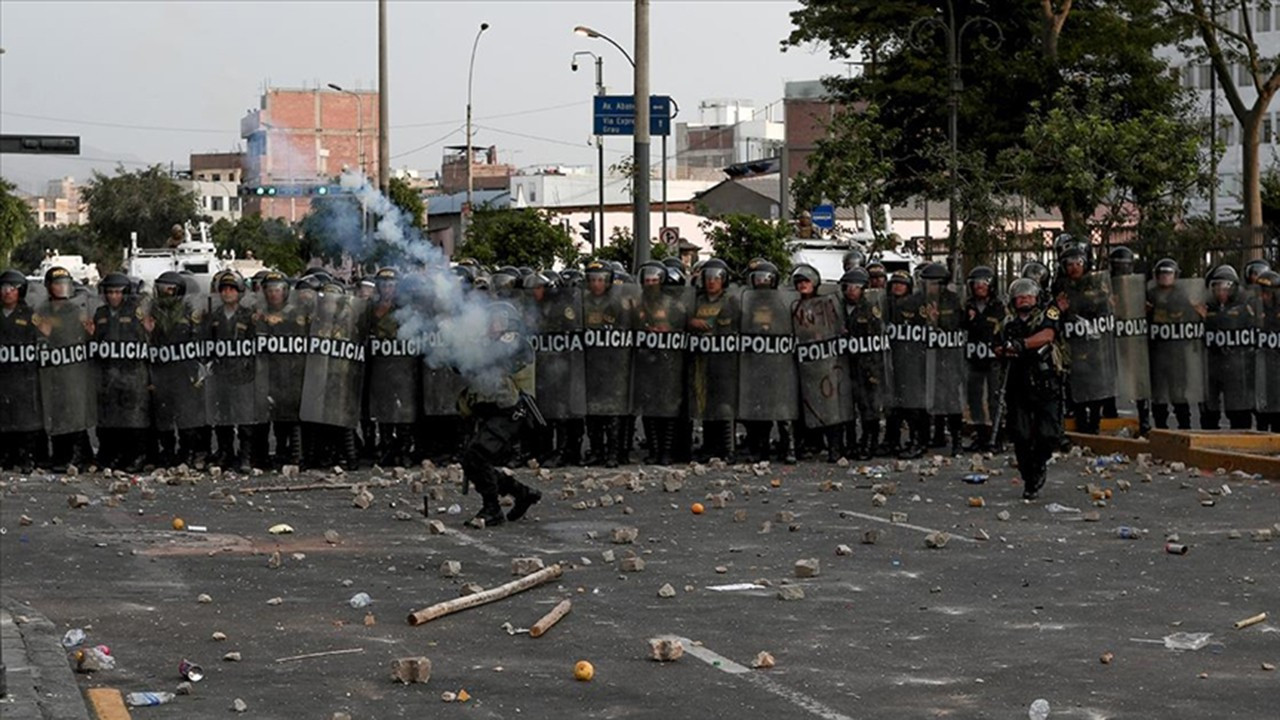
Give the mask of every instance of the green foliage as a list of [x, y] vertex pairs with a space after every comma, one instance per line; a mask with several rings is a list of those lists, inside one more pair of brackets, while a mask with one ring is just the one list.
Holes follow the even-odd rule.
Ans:
[[302, 244], [297, 234], [289, 225], [279, 218], [264, 220], [258, 216], [244, 216], [236, 223], [221, 218], [210, 227], [211, 239], [219, 250], [233, 250], [238, 258], [245, 258], [250, 252], [266, 265], [290, 275], [297, 274], [306, 267], [307, 258], [302, 256]]
[[17, 186], [0, 177], [0, 268], [9, 267], [11, 253], [22, 244], [30, 231], [35, 227], [26, 203], [13, 192]]
[[576, 262], [578, 255], [572, 234], [567, 228], [553, 222], [551, 213], [533, 208], [494, 209], [487, 207], [478, 207], [473, 215], [465, 241], [457, 249], [456, 256], [474, 258], [483, 265], [494, 267], [508, 265], [550, 269], [558, 260], [567, 264]]
[[24, 242], [13, 250], [11, 259], [12, 265], [27, 273], [33, 272], [44, 259], [46, 250], [56, 251], [63, 255], [82, 255], [86, 262], [96, 263], [101, 274], [119, 268], [122, 258], [121, 249], [104, 246], [88, 226], [70, 225], [69, 226], [38, 228], [29, 233]]
[[425, 228], [423, 224], [426, 213], [426, 206], [417, 190], [413, 189], [406, 180], [394, 177], [390, 179], [388, 194], [391, 202], [401, 209], [410, 220], [410, 226], [414, 228], [420, 233], [425, 233]]
[[[618, 261], [633, 273], [634, 245], [633, 235], [630, 228], [614, 226], [608, 244], [603, 247], [597, 249], [594, 258], [606, 261]], [[651, 259], [661, 260], [673, 255], [673, 250], [663, 243], [651, 243], [650, 250]]]
[[1280, 173], [1273, 166], [1261, 177], [1261, 198], [1263, 218], [1264, 223], [1275, 231], [1280, 225]]
[[786, 223], [766, 220], [748, 214], [727, 214], [720, 217], [704, 221], [699, 225], [711, 243], [714, 257], [724, 260], [730, 267], [740, 271], [754, 258], [762, 257], [775, 264], [784, 275], [791, 269], [791, 229]]
[[870, 104], [864, 108], [844, 107], [836, 112], [826, 129], [828, 134], [817, 141], [815, 150], [809, 158], [808, 169], [801, 172], [794, 182], [793, 193], [796, 208], [812, 208], [826, 201], [834, 203], [839, 207], [874, 206], [884, 195], [884, 184], [894, 169], [888, 153], [900, 134], [896, 128], [886, 127], [879, 122], [881, 113], [878, 105]]
[[95, 171], [92, 179], [82, 191], [82, 199], [88, 206], [89, 226], [104, 243], [118, 249], [128, 246], [131, 232], [137, 231], [140, 247], [162, 247], [165, 243], [173, 226], [196, 220], [199, 214], [198, 202], [194, 193], [185, 191], [169, 177], [167, 171], [156, 165], [143, 170], [128, 172], [120, 165], [115, 176], [110, 177]]

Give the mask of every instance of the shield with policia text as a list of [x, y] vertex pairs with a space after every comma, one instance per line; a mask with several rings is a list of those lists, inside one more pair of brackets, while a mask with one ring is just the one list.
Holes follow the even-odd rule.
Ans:
[[925, 292], [921, 300], [921, 309], [927, 330], [925, 338], [926, 352], [925, 377], [929, 413], [937, 415], [957, 415], [963, 413], [965, 401], [965, 385], [967, 374], [964, 358], [967, 334], [962, 327], [963, 302], [960, 296], [948, 288], [943, 287], [936, 295]]
[[637, 415], [652, 418], [672, 418], [680, 416], [685, 397], [686, 327], [694, 290], [686, 286], [657, 286], [643, 286], [634, 306], [633, 324], [635, 349], [633, 356], [633, 412]]
[[688, 344], [689, 348], [687, 382], [689, 417], [705, 420], [734, 420], [737, 415], [739, 384], [739, 336], [742, 288], [731, 286], [714, 299], [699, 292], [690, 315]]
[[795, 334], [801, 405], [801, 420], [806, 428], [822, 428], [847, 422], [851, 415], [851, 397], [847, 359], [840, 342], [844, 329], [844, 317], [838, 296], [829, 293], [795, 301], [792, 311], [792, 321]]
[[356, 429], [361, 419], [361, 402], [367, 355], [364, 330], [366, 313], [365, 301], [342, 292], [322, 292], [317, 297], [315, 311], [311, 318], [300, 421]]
[[259, 303], [259, 313], [257, 345], [261, 371], [265, 372], [265, 383], [267, 390], [267, 419], [274, 422], [290, 423], [298, 420], [302, 399], [307, 356], [309, 325], [309, 309], [300, 291], [291, 291], [284, 303], [274, 304], [262, 299]]
[[535, 351], [536, 399], [542, 415], [549, 420], [565, 420], [583, 417], [586, 412], [585, 354], [581, 294], [579, 288], [544, 287], [526, 291], [524, 302], [526, 315], [529, 319], [531, 338]]
[[1093, 272], [1085, 275], [1075, 282], [1067, 281], [1063, 291], [1067, 300], [1067, 307], [1062, 313], [1062, 325], [1070, 357], [1070, 384], [1072, 400], [1077, 403], [1095, 402], [1114, 396], [1116, 391], [1116, 369], [1115, 316], [1112, 310], [1110, 276], [1103, 272]]
[[1116, 323], [1115, 335], [1116, 339], [1117, 370], [1116, 399], [1119, 404], [1130, 404], [1150, 398], [1151, 390], [1149, 371], [1150, 366], [1146, 301], [1146, 278], [1139, 274], [1131, 274], [1111, 278], [1114, 299]]
[[269, 391], [265, 364], [260, 373], [255, 312], [242, 303], [233, 310], [224, 305], [219, 295], [212, 295], [205, 321], [205, 364], [207, 373], [203, 383], [208, 424], [215, 426], [253, 425], [267, 420]]
[[93, 426], [96, 420], [96, 393], [94, 385], [95, 374], [89, 352], [90, 335], [87, 326], [91, 321], [87, 295], [65, 299], [49, 299], [35, 310], [33, 320], [45, 338], [40, 350], [40, 395], [42, 403], [45, 429], [52, 437], [85, 430]]
[[34, 324], [30, 307], [19, 306], [8, 316], [0, 318], [0, 433], [33, 432], [41, 429], [43, 425], [43, 413], [40, 405], [39, 386], [40, 333]]
[[619, 416], [631, 413], [631, 386], [633, 362], [635, 304], [640, 288], [635, 285], [610, 285], [602, 295], [594, 295], [588, 291], [582, 295], [585, 369], [593, 390], [586, 396], [586, 411], [589, 416]]
[[95, 364], [98, 414], [97, 427], [141, 429], [152, 426], [148, 327], [153, 321], [150, 314], [151, 302], [149, 297], [125, 296], [120, 306], [114, 308], [102, 301], [93, 313], [94, 335], [90, 343], [90, 354]]
[[369, 420], [382, 423], [409, 424], [417, 420], [420, 413], [422, 390], [422, 348], [417, 338], [400, 338], [399, 314], [406, 311], [394, 305], [370, 305], [368, 320], [368, 353], [366, 357], [366, 387]]
[[745, 421], [791, 421], [800, 417], [799, 395], [799, 375], [795, 351], [796, 343], [792, 318], [792, 306], [799, 296], [794, 291], [763, 288], [753, 288], [743, 291], [740, 340], [738, 419]]
[[1148, 318], [1150, 398], [1154, 404], [1193, 404], [1201, 402], [1204, 396], [1204, 332], [1203, 317], [1205, 298], [1204, 280], [1200, 278], [1186, 278], [1164, 287], [1153, 281], [1148, 284], [1147, 301], [1150, 307]]
[[927, 371], [927, 343], [929, 336], [929, 327], [925, 322], [921, 313], [923, 295], [916, 293], [900, 296], [889, 295], [886, 301], [887, 310], [885, 326], [890, 345], [890, 372], [892, 379], [892, 391], [886, 395], [886, 402], [891, 409], [922, 410], [929, 408], [929, 393], [931, 389], [925, 379]]
[[164, 296], [156, 298], [152, 305], [153, 327], [150, 338], [150, 365], [154, 427], [166, 431], [196, 428], [208, 424], [204, 390], [209, 371], [205, 363], [204, 322], [208, 298], [201, 296]]

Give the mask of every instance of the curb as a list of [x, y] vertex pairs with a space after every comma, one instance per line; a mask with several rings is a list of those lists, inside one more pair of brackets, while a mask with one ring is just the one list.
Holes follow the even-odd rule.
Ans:
[[[0, 601], [0, 646], [7, 669], [6, 680], [8, 694], [0, 704], [3, 716], [15, 720], [90, 720], [90, 715], [83, 696], [67, 661], [58, 630], [51, 621], [27, 605], [6, 598]], [[25, 618], [20, 624], [16, 619], [20, 617]]]

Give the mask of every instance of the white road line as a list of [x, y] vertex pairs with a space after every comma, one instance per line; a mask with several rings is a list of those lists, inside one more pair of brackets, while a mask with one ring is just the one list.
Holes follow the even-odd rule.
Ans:
[[[905, 523], [895, 523], [888, 519], [870, 514], [847, 510], [838, 510], [840, 516], [853, 516], [865, 519], [879, 522], [897, 527], [901, 527], [925, 533], [929, 533], [942, 532], [932, 529], [916, 525]], [[948, 532], [949, 537], [954, 540], [971, 543], [976, 543], [977, 541], [973, 539]]]
[[[504, 551], [466, 533], [452, 528], [445, 528], [444, 536], [449, 538], [461, 544], [473, 547], [489, 555], [496, 557], [510, 556], [511, 553]], [[424, 525], [428, 522], [425, 519], [418, 521], [420, 525]]]
[[732, 675], [741, 676], [758, 687], [782, 698], [802, 709], [824, 720], [854, 720], [849, 716], [845, 715], [809, 696], [780, 684], [764, 673], [750, 669], [727, 658], [703, 646], [695, 645], [689, 639], [667, 634], [661, 638], [679, 640], [687, 653], [709, 665]]

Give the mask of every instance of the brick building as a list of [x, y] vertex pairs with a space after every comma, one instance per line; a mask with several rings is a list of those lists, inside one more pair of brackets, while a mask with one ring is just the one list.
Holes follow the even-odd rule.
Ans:
[[[307, 214], [311, 203], [304, 189], [332, 182], [344, 169], [363, 170], [366, 175], [376, 179], [378, 172], [378, 92], [371, 91], [340, 92], [328, 89], [294, 89], [270, 88], [261, 97], [260, 108], [251, 111], [241, 120], [240, 135], [248, 142], [243, 164], [244, 212], [296, 222]], [[283, 186], [302, 190], [270, 197], [254, 194], [255, 188]]]
[[[473, 190], [505, 190], [516, 171], [513, 165], [500, 163], [496, 146], [483, 147], [472, 146], [470, 154]], [[440, 190], [445, 193], [465, 192], [468, 154], [466, 144], [445, 147], [441, 173]]]
[[37, 226], [42, 228], [85, 224], [88, 219], [88, 211], [80, 196], [80, 187], [72, 176], [47, 181], [45, 195], [24, 197], [29, 212], [32, 216]]

